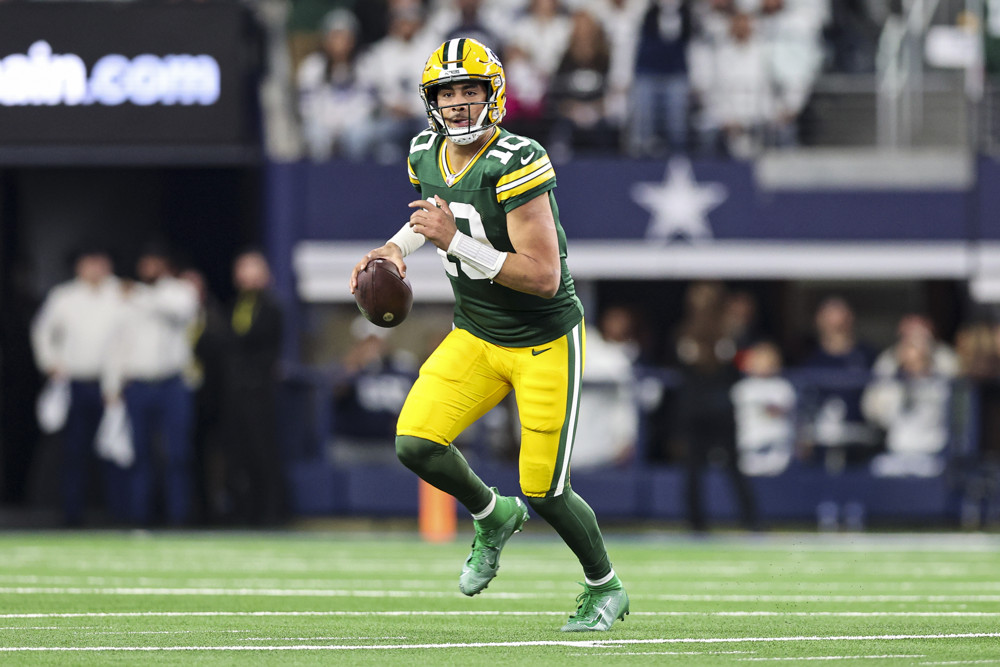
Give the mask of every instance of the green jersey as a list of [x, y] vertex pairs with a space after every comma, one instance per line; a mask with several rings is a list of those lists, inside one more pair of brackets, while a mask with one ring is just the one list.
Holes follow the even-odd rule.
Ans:
[[550, 299], [517, 291], [494, 282], [483, 273], [438, 249], [451, 283], [455, 298], [454, 325], [501, 347], [525, 347], [545, 343], [563, 336], [582, 320], [583, 309], [566, 264], [567, 245], [553, 192], [556, 182], [555, 173], [545, 150], [536, 141], [498, 129], [464, 169], [457, 173], [451, 169], [446, 153], [446, 139], [430, 130], [423, 131], [411, 141], [408, 165], [410, 181], [424, 199], [438, 195], [447, 202], [456, 219], [458, 230], [500, 251], [514, 252], [507, 230], [507, 213], [538, 196], [547, 196], [551, 205], [557, 233], [561, 267], [561, 281], [556, 295]]

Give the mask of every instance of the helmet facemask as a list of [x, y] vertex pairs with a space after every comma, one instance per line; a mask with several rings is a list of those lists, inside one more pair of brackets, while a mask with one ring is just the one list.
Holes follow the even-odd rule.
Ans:
[[[439, 84], [422, 91], [431, 129], [459, 145], [466, 145], [475, 142], [490, 128], [497, 123], [488, 121], [498, 116], [494, 96], [480, 102], [462, 102], [440, 106], [437, 102], [437, 96], [440, 86], [448, 84]], [[464, 106], [468, 108], [468, 117], [471, 121], [468, 127], [452, 127], [446, 123], [443, 110]], [[474, 79], [462, 79], [451, 83], [460, 83], [464, 81], [474, 81]], [[484, 83], [483, 86], [489, 95], [488, 85]]]

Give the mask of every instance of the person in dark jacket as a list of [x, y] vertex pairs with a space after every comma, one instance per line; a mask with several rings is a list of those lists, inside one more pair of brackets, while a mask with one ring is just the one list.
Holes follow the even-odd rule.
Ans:
[[278, 365], [282, 341], [283, 317], [281, 306], [271, 291], [271, 273], [267, 260], [260, 251], [250, 250], [239, 254], [233, 264], [233, 278], [237, 294], [230, 310], [231, 339], [228, 346], [223, 413], [226, 453], [226, 472], [233, 519], [241, 524], [274, 525], [285, 521], [287, 510], [284, 474], [277, 442], [277, 415]]
[[687, 48], [692, 34], [690, 0], [652, 0], [641, 25], [637, 49], [626, 144], [627, 153], [636, 157], [660, 154], [666, 149], [672, 152], [686, 152], [688, 147], [688, 115], [690, 100], [690, 86], [688, 78]]

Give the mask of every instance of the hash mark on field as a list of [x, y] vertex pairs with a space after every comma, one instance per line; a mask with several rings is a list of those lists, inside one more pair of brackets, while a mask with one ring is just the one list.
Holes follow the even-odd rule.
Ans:
[[699, 638], [628, 639], [604, 640], [548, 640], [509, 642], [484, 642], [380, 645], [306, 645], [274, 646], [174, 646], [162, 647], [140, 646], [71, 647], [0, 647], [0, 652], [108, 652], [241, 651], [336, 651], [480, 648], [508, 648], [556, 646], [584, 648], [636, 645], [774, 643], [830, 641], [889, 641], [896, 640], [1000, 638], [1000, 633], [956, 633], [952, 634], [871, 635], [763, 637]]

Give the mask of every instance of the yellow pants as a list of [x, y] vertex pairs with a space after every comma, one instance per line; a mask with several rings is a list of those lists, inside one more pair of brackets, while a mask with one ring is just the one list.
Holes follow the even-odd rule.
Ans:
[[521, 492], [528, 497], [560, 496], [569, 480], [570, 460], [578, 413], [585, 344], [583, 321], [562, 338], [540, 345], [522, 348], [503, 347], [484, 341], [461, 329], [454, 329], [421, 367], [418, 379], [410, 391], [397, 422], [397, 434], [419, 437], [447, 446], [466, 428], [494, 407], [513, 389], [521, 425], [519, 468]]

